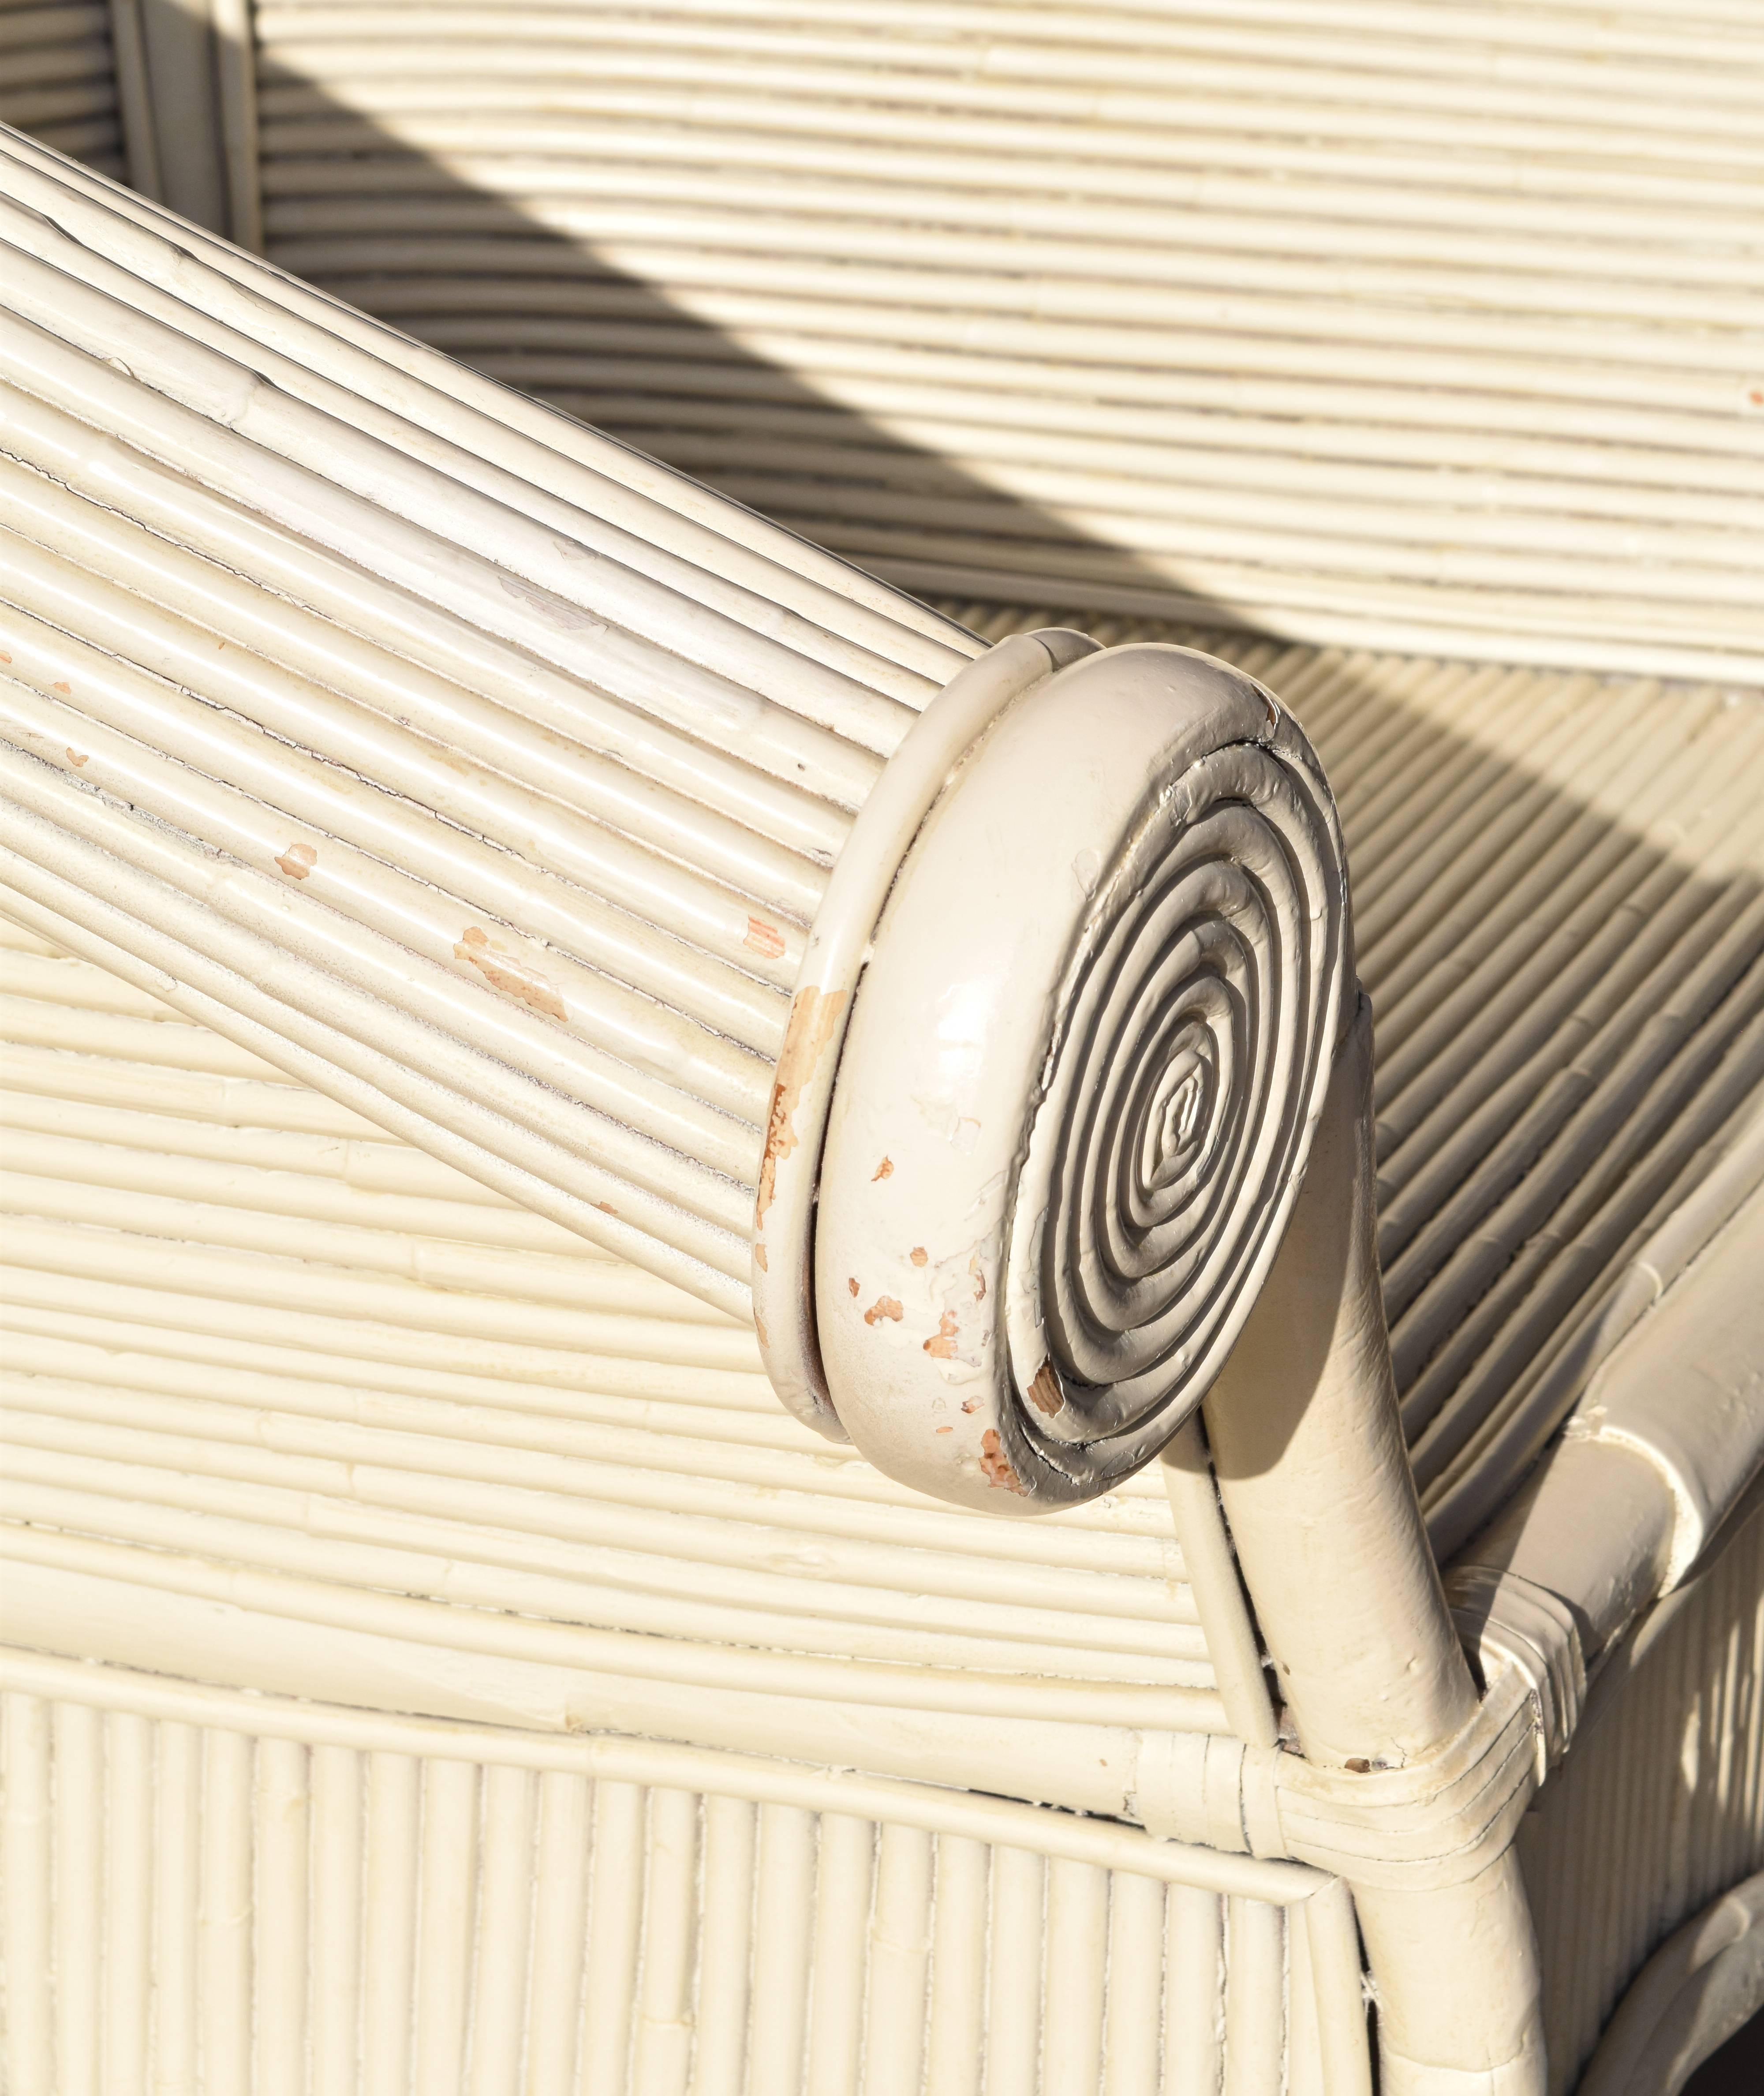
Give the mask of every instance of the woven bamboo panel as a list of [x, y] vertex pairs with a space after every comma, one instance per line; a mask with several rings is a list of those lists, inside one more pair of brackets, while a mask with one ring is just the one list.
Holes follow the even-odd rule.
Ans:
[[42, 1574], [120, 1582], [199, 1606], [203, 1595], [338, 1631], [461, 1644], [491, 1658], [582, 1669], [680, 1701], [672, 1724], [688, 1720], [694, 1689], [812, 1701], [871, 1731], [871, 1749], [910, 1773], [915, 1723], [959, 1730], [973, 1718], [1222, 1729], [1204, 1644], [1156, 1480], [1030, 1527], [976, 1521], [893, 1484], [783, 1413], [761, 1373], [752, 1332], [482, 1189], [82, 962], [33, 952], [16, 932], [7, 950], [4, 1172], [10, 1516], [9, 1543]]

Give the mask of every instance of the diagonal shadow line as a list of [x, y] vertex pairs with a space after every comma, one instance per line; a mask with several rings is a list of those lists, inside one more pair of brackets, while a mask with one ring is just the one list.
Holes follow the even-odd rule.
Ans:
[[997, 485], [836, 397], [691, 309], [683, 299], [612, 263], [589, 236], [562, 232], [513, 199], [473, 185], [369, 115], [347, 107], [330, 90], [260, 61], [261, 162], [267, 259], [367, 312], [655, 457], [894, 583], [923, 595], [928, 586], [987, 595], [980, 545], [1006, 548], [1053, 595], [1081, 587], [1095, 600], [1241, 631], [1255, 630], [1220, 600], [1181, 587], [1130, 549], [1076, 527], [1068, 517]]

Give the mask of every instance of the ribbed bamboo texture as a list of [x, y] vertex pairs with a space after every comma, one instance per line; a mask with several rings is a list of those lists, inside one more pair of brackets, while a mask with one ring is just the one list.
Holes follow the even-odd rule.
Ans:
[[[976, 640], [762, 522], [286, 285], [98, 207], [98, 185], [0, 142], [4, 684], [11, 839], [3, 1085], [8, 1343], [5, 1546], [28, 1577], [461, 1654], [658, 1683], [708, 1713], [754, 1691], [891, 1743], [958, 1727], [1224, 1730], [1226, 1720], [1156, 1485], [1024, 1529], [932, 1509], [779, 1415], [740, 1322], [753, 1163], [788, 986], [828, 867], [881, 761]], [[269, 2], [259, 7], [262, 203], [272, 257], [915, 588], [1084, 607], [1047, 617], [950, 606], [982, 638], [1059, 618], [1109, 640], [1194, 635], [1124, 619], [1161, 607], [1308, 636], [1494, 657], [1490, 667], [1209, 636], [1292, 706], [1327, 765], [1352, 849], [1360, 967], [1378, 1011], [1381, 1250], [1405, 1422], [1436, 1548], [1448, 1555], [1511, 1490], [1574, 1395], [1551, 1377], [1648, 1234], [1704, 1177], [1764, 1080], [1764, 715], [1755, 692], [1541, 674], [1515, 662], [1757, 679], [1757, 498], [1756, 28], [1720, 0], [1696, 15], [1362, 0], [1325, 26], [1281, 0], [1242, 8], [773, 6], [701, 0], [684, 11]], [[923, 1828], [499, 1758], [487, 1735], [459, 1757], [233, 1729], [17, 1694], [4, 1715], [9, 2087], [394, 2091], [1295, 2092], [1308, 2089], [1304, 1932], [1275, 1907]], [[1620, 1687], [1521, 1836], [1544, 1942], [1556, 2086], [1565, 2089], [1626, 1978], [1674, 1922], [1764, 1860], [1757, 1522]], [[115, 172], [108, 9], [0, 7], [0, 116]]]
[[[930, 1722], [1152, 1722], [1207, 1731], [1225, 1724], [1159, 1487], [1142, 1478], [1090, 1507], [1022, 1527], [937, 1509], [794, 1425], [765, 1386], [749, 1334], [422, 1154], [89, 963], [56, 958], [9, 932], [5, 1112], [15, 1520], [6, 1547], [64, 1572], [214, 1596], [247, 1563], [269, 1613], [364, 1628], [386, 1587], [425, 1614], [421, 1635], [506, 1656], [547, 1635], [559, 1662], [657, 1670], [683, 1688], [716, 1679]], [[1764, 815], [1764, 712], [1719, 695], [1235, 644], [1240, 659], [1286, 695], [1323, 752], [1344, 808], [1378, 1025], [1387, 1272], [1414, 1450], [1438, 1542], [1447, 1554], [1520, 1475], [1557, 1416], [1526, 1408], [1539, 1364], [1576, 1330], [1651, 1228], [1701, 1177], [1764, 1072], [1764, 935], [1757, 876]]]
[[751, 1208], [775, 1058], [808, 923], [855, 810], [915, 714], [979, 645], [919, 605], [599, 436], [508, 395], [15, 139], [0, 142], [0, 525], [4, 526], [4, 880], [73, 945], [608, 1247], [744, 1315]]
[[503, 1656], [533, 1652], [539, 1618], [552, 1661], [871, 1708], [1222, 1729], [1204, 1643], [1155, 1476], [1096, 1505], [1026, 1527], [976, 1521], [897, 1487], [784, 1415], [761, 1373], [753, 1339], [700, 1303], [503, 1201], [89, 965], [7, 947], [4, 1170], [7, 1544], [17, 1559], [185, 1593], [230, 1590], [229, 1565], [275, 1576], [273, 1611], [371, 1628], [377, 1592], [425, 1613], [426, 1635]]
[[582, 1774], [569, 1751], [461, 1731], [455, 1759], [426, 1727], [332, 1712], [289, 1736], [275, 1703], [229, 1697], [227, 1721], [166, 1716], [14, 1691], [2, 1696], [7, 2089], [15, 2096], [163, 2089], [186, 2096], [1238, 2096], [1317, 2089], [1310, 1924], [1282, 1907], [975, 1837], [718, 1791], [712, 1757], [702, 1788]]
[[255, 11], [264, 227], [273, 259], [500, 377], [539, 392], [913, 588], [1241, 620], [1301, 638], [1585, 666], [1760, 678], [1764, 386], [1757, 358], [1764, 35], [1745, 0], [1699, 0], [1686, 11], [1574, 0], [1500, 11], [1467, 0], [1362, 0], [1321, 15], [1307, 0], [1115, 0], [1089, 7], [1000, 0], [694, 0], [665, 10], [544, 0], [265, 0]]
[[0, 122], [28, 132], [44, 143], [108, 177], [126, 179], [112, 42], [111, 8], [98, 0], [0, 0]]
[[1727, 1888], [1764, 1867], [1764, 1517], [1755, 1497], [1753, 1513], [1697, 1583], [1664, 1607], [1661, 1621], [1610, 1662], [1613, 1679], [1600, 1686], [1571, 1756], [1521, 1825], [1517, 1845], [1536, 1916], [1544, 1964], [1552, 2096], [1571, 2090], [1618, 1999], [1657, 1945]]

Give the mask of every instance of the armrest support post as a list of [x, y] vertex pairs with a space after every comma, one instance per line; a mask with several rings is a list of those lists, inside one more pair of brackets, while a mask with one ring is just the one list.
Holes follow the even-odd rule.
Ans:
[[[1221, 1495], [1259, 1621], [1307, 1758], [1337, 1768], [1366, 1771], [1429, 1758], [1467, 1724], [1478, 1701], [1426, 1536], [1400, 1430], [1378, 1282], [1371, 1193], [1371, 1008], [1363, 998], [1338, 1056], [1303, 1189], [1268, 1282], [1203, 1407]], [[1389, 2096], [1530, 2096], [1544, 2087], [1536, 1945], [1526, 1893], [1510, 1849], [1469, 1881], [1421, 1892], [1357, 1885], [1355, 1899], [1380, 2002], [1381, 2085]]]

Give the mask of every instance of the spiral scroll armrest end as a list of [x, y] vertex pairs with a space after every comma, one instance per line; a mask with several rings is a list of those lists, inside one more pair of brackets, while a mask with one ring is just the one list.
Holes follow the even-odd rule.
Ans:
[[973, 666], [995, 688], [898, 860], [847, 1005], [827, 1014], [828, 971], [809, 980], [826, 1121], [816, 1171], [806, 1286], [792, 1298], [777, 1284], [762, 1214], [756, 1298], [799, 1305], [816, 1377], [814, 1403], [882, 1469], [942, 1499], [1015, 1513], [1094, 1498], [1152, 1457], [1199, 1404], [1238, 1335], [1277, 1251], [1356, 995], [1340, 832], [1322, 769], [1297, 726], [1253, 679], [1194, 651], [1155, 644], [1098, 651], [1075, 636], [1041, 636], [1040, 666], [1015, 641]]

